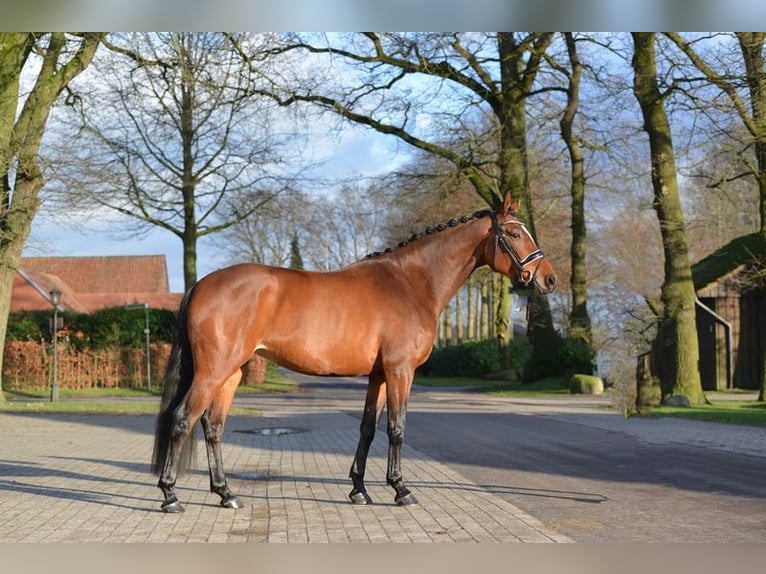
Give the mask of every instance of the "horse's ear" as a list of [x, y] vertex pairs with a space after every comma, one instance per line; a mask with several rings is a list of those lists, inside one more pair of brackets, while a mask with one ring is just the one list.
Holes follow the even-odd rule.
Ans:
[[500, 211], [500, 214], [505, 215], [509, 214], [514, 215], [518, 212], [519, 205], [518, 202], [513, 202], [509, 193], [504, 198]]

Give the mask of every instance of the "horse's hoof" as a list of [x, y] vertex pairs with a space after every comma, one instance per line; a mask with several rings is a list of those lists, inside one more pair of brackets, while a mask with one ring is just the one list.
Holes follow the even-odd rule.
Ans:
[[181, 504], [177, 499], [173, 499], [163, 503], [161, 506], [161, 510], [165, 513], [180, 513], [184, 512], [184, 508]]
[[231, 496], [221, 500], [221, 507], [232, 509], [239, 509], [244, 507], [244, 504], [240, 502], [236, 496]]
[[402, 506], [417, 505], [418, 502], [415, 496], [409, 492], [407, 492], [400, 495], [396, 496], [394, 500], [397, 505]]
[[352, 503], [362, 505], [372, 504], [372, 500], [366, 491], [353, 491], [348, 495]]

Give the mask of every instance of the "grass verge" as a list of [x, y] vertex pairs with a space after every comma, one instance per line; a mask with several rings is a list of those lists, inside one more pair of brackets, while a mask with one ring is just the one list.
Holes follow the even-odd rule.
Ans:
[[[89, 389], [60, 389], [58, 402], [50, 402], [50, 390], [10, 391], [4, 390], [5, 403], [0, 403], [0, 412], [25, 413], [57, 413], [80, 414], [123, 415], [157, 414], [159, 409], [161, 389], [152, 390], [128, 388], [93, 388]], [[274, 392], [283, 393], [296, 391], [297, 386], [281, 375], [270, 372], [264, 384], [256, 386], [238, 387], [237, 394], [248, 395]], [[232, 415], [258, 415], [259, 411], [253, 408], [239, 406], [235, 403], [228, 413]]]
[[715, 401], [711, 404], [689, 407], [673, 407], [663, 406], [651, 408], [646, 416], [657, 417], [670, 416], [695, 420], [724, 423], [766, 427], [766, 403], [761, 403], [754, 401]]
[[[462, 387], [471, 391], [507, 397], [522, 397], [569, 396], [569, 392], [566, 377], [553, 377], [526, 384], [461, 377], [415, 377], [416, 384], [433, 388], [449, 388]], [[690, 408], [661, 406], [648, 409], [642, 416], [657, 417], [670, 416], [712, 422], [766, 427], [766, 404], [751, 400], [715, 400], [710, 404]]]

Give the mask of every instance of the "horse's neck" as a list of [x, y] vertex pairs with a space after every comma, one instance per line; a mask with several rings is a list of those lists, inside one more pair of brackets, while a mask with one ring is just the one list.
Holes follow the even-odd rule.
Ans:
[[426, 299], [432, 302], [437, 313], [441, 312], [477, 267], [484, 265], [486, 261], [479, 247], [487, 236], [487, 227], [491, 224], [487, 218], [480, 218], [456, 226], [419, 240], [407, 253], [401, 252], [401, 266], [412, 270], [411, 276]]

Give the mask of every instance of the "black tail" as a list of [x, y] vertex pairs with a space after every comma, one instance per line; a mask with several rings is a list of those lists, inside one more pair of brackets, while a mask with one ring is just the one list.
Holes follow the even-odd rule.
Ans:
[[[176, 408], [180, 405], [187, 393], [192, 383], [194, 371], [192, 358], [187, 329], [187, 307], [193, 289], [190, 289], [185, 295], [180, 305], [175, 334], [171, 349], [164, 377], [164, 383], [160, 412], [156, 423], [155, 440], [152, 461], [152, 471], [157, 475], [161, 475], [169, 449], [173, 427], [173, 414]], [[179, 474], [190, 466], [194, 458], [196, 442], [193, 428], [188, 438], [183, 445], [178, 467]]]

